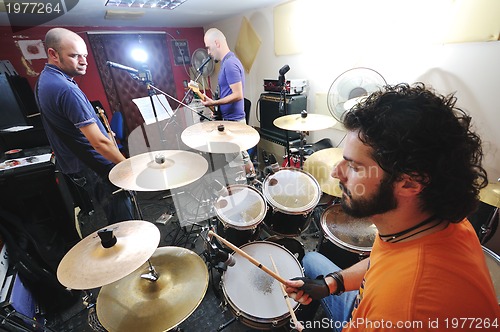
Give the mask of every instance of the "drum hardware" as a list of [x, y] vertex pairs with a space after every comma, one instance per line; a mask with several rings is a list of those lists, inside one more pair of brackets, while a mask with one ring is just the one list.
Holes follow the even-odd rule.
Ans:
[[[287, 305], [288, 309], [295, 327], [299, 332], [303, 331], [304, 328], [302, 324], [298, 321], [294, 310], [291, 305], [289, 296], [288, 295], [285, 290], [285, 286], [282, 284], [280, 284], [280, 288], [282, 291], [283, 296]], [[280, 275], [277, 267], [272, 257], [272, 255], [269, 255], [275, 272], [278, 275]]]
[[209, 231], [208, 234], [214, 236], [226, 245], [231, 249], [242, 256], [263, 271], [272, 277], [276, 280], [283, 284], [286, 284], [286, 280], [281, 277], [261, 263], [248, 254], [225, 239], [212, 231]]
[[480, 201], [481, 201], [495, 208], [489, 219], [486, 223], [481, 226], [480, 234], [479, 234], [481, 245], [488, 241], [492, 232], [494, 231], [494, 223], [498, 220], [499, 216], [500, 200], [500, 181], [495, 183], [490, 183], [484, 188], [480, 192]]
[[140, 267], [154, 252], [158, 246], [160, 239], [160, 233], [158, 227], [148, 221], [132, 220], [118, 223], [102, 228], [87, 236], [70, 249], [62, 259], [57, 269], [57, 278], [62, 285], [71, 289], [84, 290], [96, 288], [111, 283], [124, 277]]
[[[208, 285], [208, 273], [204, 261], [194, 252], [183, 247], [159, 247], [150, 258], [150, 262], [144, 264], [127, 276], [110, 284], [103, 286], [100, 291], [97, 300], [97, 315], [101, 323], [109, 332], [120, 331], [167, 331], [176, 327], [191, 315], [201, 302], [206, 292]], [[142, 277], [148, 273], [152, 265], [159, 276], [156, 280]]]
[[307, 158], [304, 164], [304, 170], [312, 175], [318, 182], [323, 193], [324, 193], [338, 197], [342, 197], [342, 192], [339, 187], [339, 180], [332, 177], [332, 172], [335, 165], [343, 159], [343, 150], [340, 148], [327, 148], [315, 152]]

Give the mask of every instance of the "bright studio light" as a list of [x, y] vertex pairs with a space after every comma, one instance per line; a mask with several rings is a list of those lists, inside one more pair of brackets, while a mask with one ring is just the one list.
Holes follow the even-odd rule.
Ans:
[[134, 60], [141, 63], [145, 63], [146, 62], [148, 58], [148, 55], [143, 49], [137, 48], [133, 50], [132, 49], [131, 55]]

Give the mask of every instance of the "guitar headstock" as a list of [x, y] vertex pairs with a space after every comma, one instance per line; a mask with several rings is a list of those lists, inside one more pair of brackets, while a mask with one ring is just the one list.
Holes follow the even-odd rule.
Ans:
[[191, 80], [188, 84], [188, 86], [193, 92], [198, 93], [200, 92], [199, 85], [197, 82]]

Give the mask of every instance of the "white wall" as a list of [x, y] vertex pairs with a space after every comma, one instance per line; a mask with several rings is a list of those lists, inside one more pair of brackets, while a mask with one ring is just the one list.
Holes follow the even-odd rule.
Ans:
[[[302, 49], [299, 54], [276, 56], [274, 48], [274, 25], [273, 8], [267, 8], [243, 14], [213, 25], [225, 33], [230, 47], [234, 50], [242, 19], [245, 16], [263, 41], [252, 68], [246, 76], [245, 96], [253, 102], [253, 111], [250, 125], [259, 126], [255, 111], [258, 99], [263, 90], [263, 79], [277, 79], [279, 70], [285, 63], [291, 67], [286, 79], [303, 78], [309, 80], [308, 95], [308, 112], [330, 115], [326, 103], [326, 95], [335, 78], [346, 70], [356, 67], [369, 67], [381, 73], [389, 84], [422, 81], [444, 94], [455, 92], [458, 99], [458, 105], [472, 115], [477, 130], [483, 138], [486, 155], [485, 165], [491, 182], [500, 177], [499, 149], [500, 138], [500, 42], [475, 42], [455, 44], [442, 44], [452, 25], [449, 21], [451, 0], [418, 0], [414, 1], [384, 0], [379, 1], [363, 0], [298, 0], [288, 3], [294, 6], [290, 42], [297, 43]], [[336, 144], [343, 138], [343, 132], [339, 129], [328, 129], [311, 133], [307, 141], [311, 143], [325, 137], [330, 137]]]

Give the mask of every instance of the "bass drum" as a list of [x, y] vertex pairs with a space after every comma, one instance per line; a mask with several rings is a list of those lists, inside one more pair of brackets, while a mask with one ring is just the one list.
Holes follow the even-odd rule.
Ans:
[[266, 214], [267, 210], [267, 206], [261, 193], [254, 188], [247, 185], [236, 185], [227, 186], [227, 195], [223, 195], [218, 198], [215, 204], [215, 208], [219, 222], [217, 228], [217, 233], [224, 238], [236, 246], [240, 246], [251, 241], [256, 240], [259, 236], [259, 226]]
[[311, 213], [318, 203], [322, 194], [318, 182], [308, 173], [302, 170], [294, 168], [283, 168], [273, 174], [269, 174], [265, 179], [263, 185], [263, 194], [268, 203], [271, 207], [264, 220], [265, 225], [269, 228], [270, 232], [276, 235], [295, 237], [301, 234], [308, 226], [311, 220]]
[[[236, 253], [233, 256], [235, 260], [235, 265], [227, 269], [221, 277], [221, 287], [225, 299], [235, 317], [249, 327], [261, 330], [271, 330], [290, 323], [290, 314], [281, 289], [281, 284], [276, 280], [250, 262], [240, 254]], [[240, 246], [242, 250], [267, 267], [273, 268], [271, 257], [275, 263], [280, 276], [286, 279], [304, 276], [303, 269], [295, 256], [282, 246], [272, 242], [257, 241]], [[296, 310], [299, 304], [291, 299], [292, 308]]]

